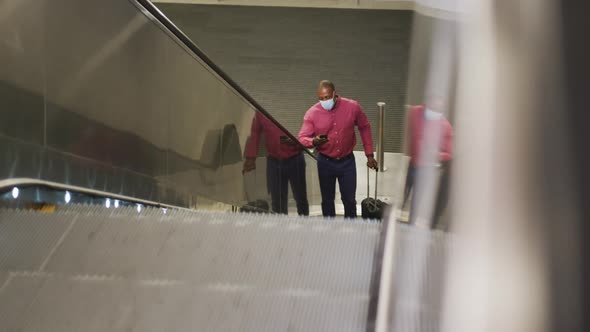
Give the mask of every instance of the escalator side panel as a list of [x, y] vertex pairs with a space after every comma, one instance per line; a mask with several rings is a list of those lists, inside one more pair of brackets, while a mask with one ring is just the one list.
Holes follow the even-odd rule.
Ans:
[[[236, 205], [244, 203], [244, 185], [241, 170], [243, 152], [255, 112], [254, 107], [161, 24], [133, 1], [106, 0], [99, 2], [87, 0], [25, 1], [6, 0], [2, 6], [10, 15], [0, 21], [0, 59], [4, 65], [0, 69], [0, 162], [0, 182], [21, 177], [65, 184], [154, 202], [188, 207], [194, 206], [195, 196]], [[207, 139], [211, 134], [218, 137], [219, 145], [211, 145]], [[233, 128], [233, 136], [224, 136], [224, 128]]]

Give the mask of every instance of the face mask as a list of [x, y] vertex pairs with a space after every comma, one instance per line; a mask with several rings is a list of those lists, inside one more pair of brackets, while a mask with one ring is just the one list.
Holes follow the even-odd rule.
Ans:
[[334, 106], [335, 103], [334, 98], [327, 100], [321, 100], [320, 103], [323, 108], [328, 111], [332, 110]]
[[425, 111], [425, 116], [426, 120], [438, 120], [442, 118], [443, 116], [441, 113], [435, 112], [431, 110], [427, 109]]

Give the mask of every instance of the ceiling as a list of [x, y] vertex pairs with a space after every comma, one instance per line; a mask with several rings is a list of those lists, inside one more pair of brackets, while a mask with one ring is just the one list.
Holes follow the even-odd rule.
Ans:
[[152, 0], [156, 3], [181, 3], [198, 4], [221, 5], [256, 6], [283, 7], [330, 8], [370, 9], [389, 10], [415, 10], [426, 14], [433, 15], [456, 12], [458, 0]]

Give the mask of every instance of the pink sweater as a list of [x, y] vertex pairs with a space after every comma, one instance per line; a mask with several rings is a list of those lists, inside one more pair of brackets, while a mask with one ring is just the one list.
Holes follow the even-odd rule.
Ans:
[[[449, 161], [452, 159], [453, 139], [453, 129], [450, 123], [444, 118], [437, 120], [425, 120], [425, 107], [421, 105], [419, 106], [413, 106], [410, 111], [409, 118], [409, 132], [410, 144], [409, 151], [411, 159], [410, 163], [414, 166], [420, 166], [424, 165], [422, 153], [422, 149], [430, 144], [438, 144], [437, 148], [439, 157], [439, 161]], [[440, 133], [440, 138], [433, 135], [428, 135], [428, 133], [436, 133], [436, 132]]]
[[284, 160], [295, 156], [302, 152], [302, 149], [298, 146], [291, 146], [281, 143], [280, 138], [282, 136], [286, 136], [284, 132], [280, 129], [270, 120], [265, 116], [257, 112], [252, 123], [250, 140], [246, 148], [246, 158], [256, 158], [261, 137], [261, 135], [264, 135], [266, 140], [266, 149], [269, 156], [275, 159]]
[[370, 123], [358, 102], [347, 98], [339, 97], [334, 108], [330, 111], [324, 110], [319, 102], [312, 106], [305, 115], [303, 124], [298, 137], [299, 141], [306, 147], [313, 148], [313, 138], [318, 135], [328, 135], [329, 142], [317, 147], [317, 150], [321, 153], [332, 158], [341, 158], [347, 156], [352, 153], [356, 144], [355, 126], [358, 127], [364, 147], [365, 154], [368, 155], [374, 154]]

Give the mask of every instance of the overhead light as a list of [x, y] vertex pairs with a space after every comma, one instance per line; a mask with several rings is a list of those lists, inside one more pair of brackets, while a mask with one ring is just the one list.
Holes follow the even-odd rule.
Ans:
[[114, 200], [114, 207], [117, 208], [119, 207], [119, 200]]
[[108, 197], [105, 201], [105, 205], [107, 209], [110, 208], [111, 204], [111, 201]]
[[18, 198], [19, 194], [19, 189], [16, 187], [14, 187], [11, 192], [13, 198], [16, 199]]
[[162, 208], [163, 214], [166, 214], [167, 212], [167, 208]]
[[71, 200], [71, 195], [69, 191], [66, 191], [65, 194], [65, 198], [64, 196], [65, 202], [66, 204], [70, 202]]
[[140, 213], [142, 209], [142, 205], [141, 204], [137, 204], [137, 212]]

